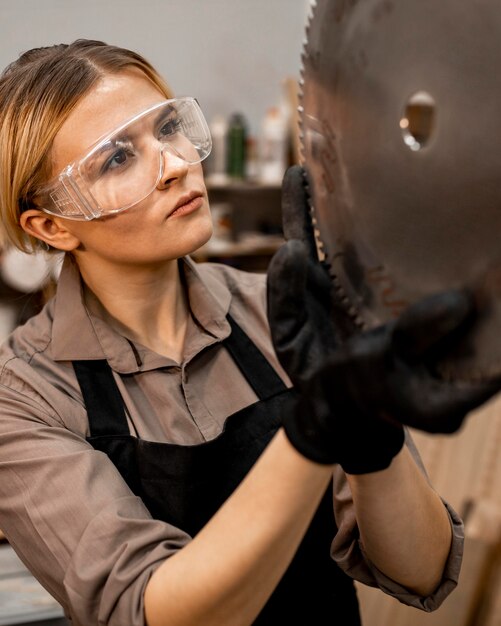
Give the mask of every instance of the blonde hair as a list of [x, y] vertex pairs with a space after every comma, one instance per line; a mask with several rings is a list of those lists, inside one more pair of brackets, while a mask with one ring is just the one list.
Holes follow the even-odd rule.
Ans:
[[0, 213], [6, 238], [14, 245], [25, 252], [32, 252], [42, 245], [40, 241], [26, 234], [19, 224], [19, 218], [22, 210], [35, 207], [34, 200], [36, 192], [50, 177], [50, 152], [56, 134], [74, 107], [104, 75], [117, 73], [132, 68], [138, 69], [168, 98], [173, 97], [170, 88], [149, 62], [135, 52], [98, 41], [79, 39], [70, 44], [62, 44], [29, 50], [8, 66], [0, 77]]

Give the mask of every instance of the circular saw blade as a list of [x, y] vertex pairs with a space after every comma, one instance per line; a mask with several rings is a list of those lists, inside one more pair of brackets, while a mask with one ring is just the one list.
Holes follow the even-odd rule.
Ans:
[[442, 373], [452, 378], [486, 378], [501, 375], [501, 197], [501, 149], [498, 135], [501, 85], [496, 72], [501, 62], [501, 9], [497, 0], [405, 0], [316, 0], [306, 29], [299, 108], [302, 161], [308, 173], [313, 216], [319, 233], [320, 247], [330, 263], [334, 282], [360, 328], [371, 328], [396, 317], [410, 304], [432, 293], [453, 288], [473, 288], [481, 304], [479, 321], [452, 356], [442, 364]]

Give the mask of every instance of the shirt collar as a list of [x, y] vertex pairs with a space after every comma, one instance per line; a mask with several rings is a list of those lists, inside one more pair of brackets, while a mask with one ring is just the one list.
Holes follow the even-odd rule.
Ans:
[[[71, 255], [66, 255], [59, 278], [55, 302], [52, 338], [53, 356], [55, 360], [91, 360], [106, 359], [112, 368], [120, 373], [133, 373], [142, 369], [146, 349], [143, 347], [138, 351], [129, 340], [121, 335], [102, 320], [90, 312], [85, 305], [82, 281], [78, 268]], [[180, 259], [180, 268], [185, 280], [193, 322], [189, 324], [185, 344], [185, 361], [190, 359], [207, 345], [223, 339], [229, 335], [230, 328], [226, 318], [231, 302], [231, 293], [224, 281], [216, 273], [205, 271], [188, 257]], [[157, 355], [152, 359], [147, 359], [156, 365], [173, 365], [172, 361]], [[138, 352], [142, 352], [142, 358], [138, 359]]]

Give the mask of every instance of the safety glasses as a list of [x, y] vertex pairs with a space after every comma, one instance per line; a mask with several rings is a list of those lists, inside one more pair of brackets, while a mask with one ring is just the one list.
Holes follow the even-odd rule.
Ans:
[[143, 111], [101, 139], [81, 158], [67, 165], [61, 173], [40, 190], [37, 196], [37, 204], [48, 213], [74, 220], [91, 220], [123, 211], [136, 205], [152, 193], [164, 175], [165, 151], [190, 164], [201, 163], [210, 153], [212, 145], [209, 128], [197, 101], [191, 97], [181, 97], [160, 102]]

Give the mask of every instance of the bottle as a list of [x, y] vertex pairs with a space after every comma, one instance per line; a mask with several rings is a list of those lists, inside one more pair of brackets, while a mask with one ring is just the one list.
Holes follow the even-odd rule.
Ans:
[[228, 180], [226, 169], [227, 163], [227, 145], [228, 123], [225, 117], [221, 115], [215, 115], [210, 124], [210, 129], [212, 140], [212, 150], [206, 163], [207, 173], [207, 181], [216, 185], [224, 185]]
[[269, 108], [263, 120], [261, 130], [260, 161], [260, 182], [267, 184], [281, 184], [288, 163], [289, 145], [289, 126], [287, 117], [279, 107], [274, 106]]
[[251, 182], [255, 182], [259, 177], [259, 163], [258, 144], [256, 138], [252, 135], [248, 135], [247, 139], [246, 152], [246, 179]]
[[241, 113], [235, 113], [230, 117], [227, 139], [227, 166], [226, 171], [230, 178], [235, 179], [244, 179], [246, 171], [246, 152], [247, 126], [245, 118]]
[[213, 234], [210, 242], [210, 248], [212, 251], [219, 250], [223, 250], [233, 241], [233, 230], [232, 207], [231, 203], [225, 202], [217, 202], [215, 203], [211, 203], [211, 215], [213, 223]]

